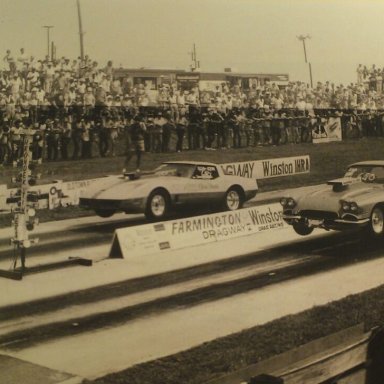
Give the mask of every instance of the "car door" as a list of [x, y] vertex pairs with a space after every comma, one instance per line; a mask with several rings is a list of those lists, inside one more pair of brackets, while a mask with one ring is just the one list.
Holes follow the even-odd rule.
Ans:
[[191, 177], [186, 181], [184, 188], [184, 193], [183, 199], [185, 203], [192, 204], [197, 204], [199, 205], [209, 203], [220, 198], [220, 191], [219, 174], [216, 166], [203, 164], [201, 165], [196, 165]]

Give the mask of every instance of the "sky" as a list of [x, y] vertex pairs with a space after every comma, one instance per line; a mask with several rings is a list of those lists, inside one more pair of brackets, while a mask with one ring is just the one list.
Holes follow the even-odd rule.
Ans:
[[[310, 35], [306, 40], [307, 56], [311, 63], [314, 83], [328, 81], [346, 84], [356, 81], [356, 69], [358, 64], [370, 66], [384, 67], [384, 0], [80, 0], [84, 37], [85, 52], [103, 67], [109, 59], [116, 65], [131, 68], [167, 68], [188, 69], [191, 62], [190, 52], [195, 44], [202, 71], [220, 72], [229, 66], [233, 72], [254, 73], [288, 73], [291, 80], [309, 81], [308, 66], [305, 62], [302, 42], [296, 38], [300, 35]], [[25, 48], [26, 52], [38, 58], [43, 58], [47, 52], [47, 32], [43, 25], [53, 25], [49, 36], [57, 48], [57, 56], [77, 58], [80, 54], [78, 19], [76, 0], [0, 0], [0, 55], [9, 48], [16, 57], [21, 47]]]

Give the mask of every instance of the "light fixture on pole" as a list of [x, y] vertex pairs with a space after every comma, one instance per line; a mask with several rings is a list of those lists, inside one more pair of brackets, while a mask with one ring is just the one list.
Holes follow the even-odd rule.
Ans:
[[50, 56], [50, 29], [55, 27], [51, 25], [46, 25], [42, 27], [45, 28], [46, 28], [47, 32], [47, 55], [49, 59]]
[[301, 36], [297, 36], [297, 39], [301, 41], [302, 41], [304, 51], [305, 63], [308, 63], [309, 67], [310, 80], [311, 88], [313, 88], [312, 71], [311, 64], [307, 59], [306, 45], [305, 43], [306, 39], [310, 39], [312, 37], [309, 35], [299, 35]]

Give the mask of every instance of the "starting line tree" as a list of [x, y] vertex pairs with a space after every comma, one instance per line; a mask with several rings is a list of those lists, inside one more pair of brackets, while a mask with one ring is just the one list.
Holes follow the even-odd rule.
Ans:
[[17, 177], [13, 178], [13, 182], [19, 184], [17, 195], [19, 196], [18, 207], [12, 210], [13, 216], [13, 220], [12, 224], [14, 229], [14, 237], [10, 240], [17, 252], [13, 264], [13, 270], [16, 270], [18, 260], [20, 259], [22, 273], [25, 269], [26, 255], [26, 249], [28, 248], [34, 243], [38, 242], [37, 238], [33, 239], [29, 239], [28, 231], [33, 230], [38, 221], [35, 217], [36, 212], [35, 208], [37, 203], [37, 199], [33, 199], [34, 195], [31, 195], [29, 191], [31, 185], [35, 184], [35, 177], [32, 173], [32, 157], [31, 144], [35, 131], [30, 128], [26, 128], [22, 133], [23, 141], [23, 154], [21, 166], [21, 171]]

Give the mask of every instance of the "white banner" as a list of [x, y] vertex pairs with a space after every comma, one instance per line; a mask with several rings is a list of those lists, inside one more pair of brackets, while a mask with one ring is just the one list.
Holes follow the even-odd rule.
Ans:
[[299, 156], [264, 160], [230, 163], [222, 164], [220, 165], [226, 175], [234, 175], [249, 178], [262, 179], [283, 176], [288, 176], [297, 174], [310, 173], [310, 158], [308, 154], [303, 156]]
[[281, 229], [287, 226], [282, 217], [282, 208], [280, 204], [276, 203], [267, 205], [259, 206], [233, 211], [224, 212], [150, 224], [118, 229], [115, 232], [109, 256], [114, 257], [129, 258], [162, 252], [168, 250], [173, 250], [236, 238], [243, 236], [254, 235], [258, 233], [273, 230]]
[[[94, 178], [96, 179], [91, 179], [75, 181], [64, 182], [60, 180], [57, 180], [49, 184], [44, 184], [31, 186], [29, 190], [31, 194], [36, 193], [38, 203], [36, 207], [38, 209], [51, 209], [74, 205], [78, 205], [80, 194], [90, 185], [95, 181], [100, 179]], [[9, 213], [13, 208], [17, 207], [18, 195], [18, 188], [13, 188], [7, 189], [7, 185], [0, 185], [0, 212]]]
[[[239, 176], [247, 178], [261, 179], [306, 173], [310, 173], [310, 159], [309, 155], [292, 157], [253, 161], [219, 164], [225, 174]], [[43, 209], [47, 208], [51, 209], [73, 205], [78, 205], [81, 193], [90, 185], [101, 178], [64, 182], [60, 180], [56, 180], [49, 184], [38, 185], [30, 187], [30, 191], [37, 193], [38, 204], [37, 209]], [[0, 213], [10, 212], [12, 208], [17, 207], [17, 188], [7, 189], [6, 185], [0, 185]]]

